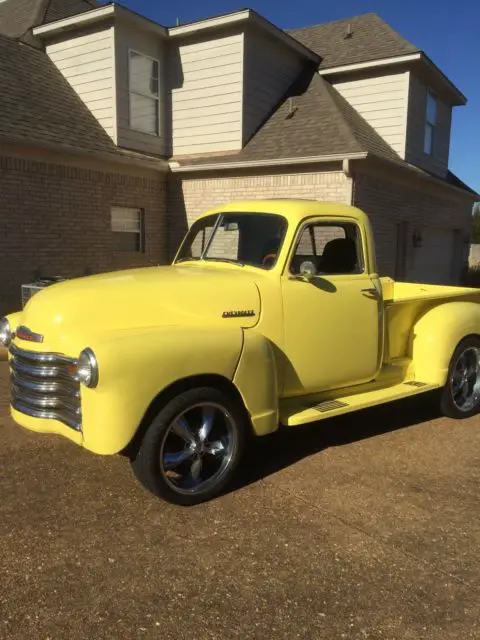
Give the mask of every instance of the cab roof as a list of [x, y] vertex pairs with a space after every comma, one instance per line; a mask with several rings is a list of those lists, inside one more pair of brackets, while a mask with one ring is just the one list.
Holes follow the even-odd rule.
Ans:
[[200, 218], [217, 213], [268, 213], [280, 215], [287, 219], [289, 223], [296, 224], [307, 218], [314, 217], [347, 217], [357, 219], [360, 223], [364, 222], [365, 214], [358, 208], [345, 204], [334, 202], [324, 202], [315, 200], [279, 198], [277, 199], [251, 200], [235, 201], [215, 207], [202, 214]]

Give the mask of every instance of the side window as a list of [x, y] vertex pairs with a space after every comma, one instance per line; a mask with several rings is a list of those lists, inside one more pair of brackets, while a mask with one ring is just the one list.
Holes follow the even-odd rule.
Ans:
[[290, 266], [290, 272], [296, 275], [300, 274], [302, 262], [308, 261], [313, 263], [318, 274], [332, 275], [337, 274], [357, 274], [363, 272], [363, 262], [361, 236], [358, 226], [352, 223], [341, 224], [333, 223], [315, 223], [305, 226], [300, 234]]
[[118, 251], [137, 252], [143, 252], [145, 244], [144, 225], [144, 211], [141, 209], [122, 207], [111, 207], [111, 228], [113, 235], [113, 242], [114, 250]]

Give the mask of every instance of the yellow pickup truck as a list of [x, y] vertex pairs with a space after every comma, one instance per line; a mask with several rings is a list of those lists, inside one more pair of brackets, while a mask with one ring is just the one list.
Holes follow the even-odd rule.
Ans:
[[11, 373], [11, 412], [16, 423], [36, 432], [59, 434], [97, 454], [127, 453], [138, 479], [153, 493], [176, 504], [192, 505], [221, 494], [238, 468], [249, 436], [271, 434], [281, 425], [294, 427], [439, 388], [443, 414], [457, 418], [473, 416], [480, 407], [480, 290], [466, 288], [394, 282], [377, 274], [373, 236], [367, 215], [354, 207], [303, 200], [240, 201], [209, 211], [193, 224], [171, 265], [114, 272], [56, 284], [33, 296], [23, 311], [0, 320], [0, 341], [9, 348]]

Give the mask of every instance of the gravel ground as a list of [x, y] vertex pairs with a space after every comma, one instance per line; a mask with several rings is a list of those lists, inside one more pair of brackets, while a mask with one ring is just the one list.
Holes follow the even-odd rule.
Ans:
[[480, 417], [461, 422], [439, 418], [431, 398], [394, 404], [257, 441], [248, 455], [237, 488], [219, 499], [196, 508], [182, 509], [157, 501], [137, 484], [126, 460], [120, 457], [99, 458], [57, 437], [34, 435], [14, 425], [8, 414], [7, 363], [0, 363], [0, 636], [1, 640], [114, 639], [299, 639], [480, 639], [480, 497]]

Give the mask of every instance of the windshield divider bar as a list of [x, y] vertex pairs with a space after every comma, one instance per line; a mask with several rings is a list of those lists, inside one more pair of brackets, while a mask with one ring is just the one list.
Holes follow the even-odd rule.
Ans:
[[203, 260], [212, 242], [216, 232], [221, 223], [223, 219], [223, 214], [219, 214], [214, 226], [210, 237], [207, 243], [200, 256], [200, 260]]

